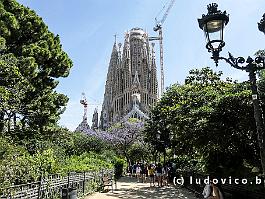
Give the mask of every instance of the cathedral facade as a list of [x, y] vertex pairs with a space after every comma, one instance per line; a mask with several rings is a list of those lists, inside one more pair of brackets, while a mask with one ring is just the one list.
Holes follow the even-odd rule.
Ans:
[[112, 124], [128, 118], [137, 118], [141, 120], [147, 119], [149, 116], [150, 109], [158, 99], [158, 91], [157, 72], [155, 58], [154, 43], [150, 44], [148, 38], [148, 34], [140, 28], [134, 28], [125, 33], [125, 37], [123, 47], [120, 43], [117, 45], [115, 40], [112, 51], [106, 80], [104, 98], [100, 120], [100, 128], [105, 129]]

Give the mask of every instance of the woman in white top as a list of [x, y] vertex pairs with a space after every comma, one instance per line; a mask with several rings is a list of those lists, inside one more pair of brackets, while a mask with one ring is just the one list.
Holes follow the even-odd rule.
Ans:
[[136, 171], [137, 181], [139, 182], [141, 174], [141, 168], [139, 164], [137, 164]]

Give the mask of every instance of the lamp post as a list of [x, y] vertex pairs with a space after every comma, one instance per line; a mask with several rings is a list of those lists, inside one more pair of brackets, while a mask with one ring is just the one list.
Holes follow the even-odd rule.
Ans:
[[175, 138], [175, 137], [174, 133], [171, 132], [169, 136], [170, 141], [171, 145], [172, 147], [173, 145], [173, 157], [175, 160], [176, 156], [176, 152], [175, 147], [173, 143], [173, 142]]
[[[156, 134], [156, 139], [158, 144], [160, 142], [161, 134], [159, 130]], [[155, 163], [156, 163], [158, 151], [158, 145], [155, 147], [157, 147], [156, 152], [155, 159]], [[159, 163], [160, 161], [160, 154], [159, 156]]]
[[[244, 70], [249, 73], [249, 80], [251, 85], [253, 106], [254, 108], [254, 116], [256, 124], [257, 133], [258, 141], [260, 149], [260, 153], [261, 163], [263, 171], [263, 176], [265, 176], [265, 143], [264, 122], [262, 113], [260, 107], [258, 94], [257, 90], [256, 79], [256, 72], [260, 70], [265, 69], [265, 62], [264, 57], [259, 56], [254, 59], [249, 56], [246, 60], [242, 57], [234, 58], [230, 52], [228, 58], [222, 57], [219, 55], [225, 45], [223, 35], [224, 28], [229, 21], [229, 15], [227, 15], [226, 11], [222, 12], [218, 10], [218, 6], [215, 2], [207, 6], [208, 11], [207, 15], [202, 15], [202, 19], [198, 19], [199, 27], [204, 31], [207, 43], [206, 46], [207, 50], [212, 53], [212, 58], [218, 67], [218, 60], [224, 60], [233, 67], [237, 69]], [[265, 13], [263, 17], [258, 25], [259, 30], [265, 34]]]
[[202, 19], [198, 19], [199, 25], [200, 28], [204, 31], [206, 40], [206, 47], [210, 53], [211, 51], [212, 53], [212, 58], [215, 62], [217, 66], [218, 65], [219, 53], [225, 45], [225, 43], [223, 39], [224, 33], [223, 35], [224, 28], [227, 24], [229, 21], [229, 17], [226, 13], [226, 11], [222, 12], [216, 8], [218, 8], [218, 6], [216, 3], [212, 3], [207, 6], [208, 11], [207, 15], [202, 15]]
[[265, 15], [264, 13], [263, 17], [258, 24], [258, 29], [265, 34]]

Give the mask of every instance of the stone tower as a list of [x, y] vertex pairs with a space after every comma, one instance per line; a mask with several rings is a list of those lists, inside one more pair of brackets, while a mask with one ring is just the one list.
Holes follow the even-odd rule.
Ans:
[[157, 100], [158, 96], [158, 87], [156, 66], [155, 57], [154, 44], [150, 45], [148, 38], [148, 34], [139, 28], [133, 28], [125, 34], [124, 44], [122, 49], [122, 44], [118, 44], [114, 43], [109, 64], [105, 89], [104, 98], [100, 120], [100, 126], [103, 130], [108, 127], [113, 123], [118, 122], [123, 119], [136, 118], [143, 120], [149, 117], [150, 106], [151, 108]]
[[97, 107], [94, 111], [94, 112], [92, 120], [92, 124], [91, 128], [94, 130], [98, 129], [98, 112]]

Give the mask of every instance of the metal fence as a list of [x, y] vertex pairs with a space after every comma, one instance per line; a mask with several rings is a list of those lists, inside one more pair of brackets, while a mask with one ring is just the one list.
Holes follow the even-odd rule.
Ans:
[[112, 180], [114, 176], [114, 170], [102, 170], [98, 172], [86, 172], [80, 173], [70, 172], [67, 176], [63, 176], [59, 174], [50, 175], [45, 178], [43, 178], [39, 181], [31, 183], [19, 185], [12, 186], [4, 190], [0, 190], [0, 198], [3, 199], [57, 199], [62, 198], [62, 190], [65, 188], [73, 188], [77, 190], [77, 196], [80, 197], [86, 194], [88, 194], [94, 191], [99, 187], [102, 182], [102, 177], [107, 174]]

